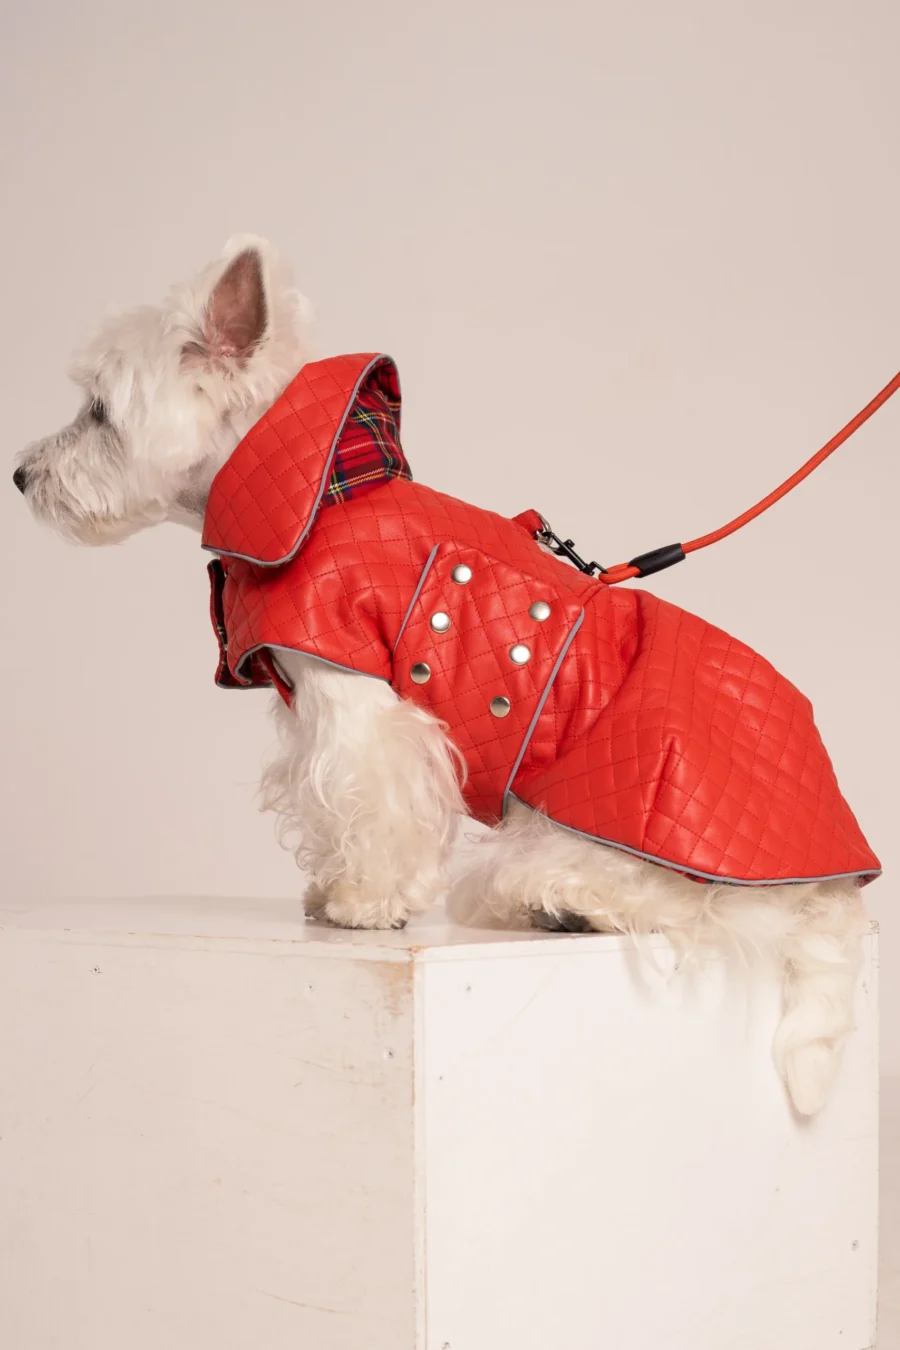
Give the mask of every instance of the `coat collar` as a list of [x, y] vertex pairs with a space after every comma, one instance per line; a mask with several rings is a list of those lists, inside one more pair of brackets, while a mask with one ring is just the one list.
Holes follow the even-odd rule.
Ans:
[[211, 552], [269, 567], [281, 565], [293, 559], [309, 535], [326, 494], [339, 443], [347, 421], [361, 395], [375, 386], [399, 407], [399, 382], [396, 367], [389, 356], [358, 353], [306, 364], [269, 411], [251, 429], [213, 480], [205, 513], [202, 546]]

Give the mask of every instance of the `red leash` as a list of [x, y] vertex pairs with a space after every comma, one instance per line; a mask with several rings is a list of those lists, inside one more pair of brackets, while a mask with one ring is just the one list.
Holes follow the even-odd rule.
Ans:
[[634, 577], [645, 576], [673, 565], [691, 553], [715, 543], [732, 534], [766, 511], [805, 479], [872, 416], [900, 387], [900, 371], [890, 382], [847, 424], [791, 476], [755, 505], [719, 529], [683, 544], [674, 544], [639, 555], [630, 561], [605, 570], [595, 563], [585, 564], [576, 554], [571, 540], [563, 541], [546, 526], [540, 533], [545, 542], [559, 554], [568, 558], [584, 571], [592, 574], [597, 569], [600, 573], [598, 579], [608, 584], [615, 584]]

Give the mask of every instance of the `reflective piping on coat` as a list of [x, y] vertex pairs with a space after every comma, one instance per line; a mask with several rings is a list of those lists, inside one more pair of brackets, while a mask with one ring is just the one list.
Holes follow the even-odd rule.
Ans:
[[574, 622], [553, 666], [530, 723], [527, 729], [504, 790], [501, 809], [504, 817], [506, 813], [506, 802], [514, 780], [545, 704], [568, 650], [584, 619], [584, 609], [582, 609]]
[[436, 544], [431, 551], [425, 564], [402, 622], [391, 652], [392, 658], [408, 623], [439, 549], [440, 545]]
[[220, 557], [228, 557], [247, 562], [260, 567], [279, 567], [294, 559], [313, 527], [330, 477], [338, 444], [349, 416], [354, 406], [361, 387], [372, 371], [382, 365], [396, 366], [392, 358], [382, 354], [372, 359], [359, 376], [349, 397], [326, 458], [322, 478], [314, 501], [305, 524], [290, 551], [277, 560], [267, 561], [252, 556], [217, 548], [211, 545], [201, 543], [202, 548]]
[[563, 824], [539, 809], [532, 806], [510, 791], [504, 802], [504, 818], [507, 811], [507, 801], [514, 801], [536, 814], [541, 814], [558, 828], [592, 843], [603, 845], [700, 881], [747, 887], [765, 887], [810, 884], [841, 880], [874, 879], [882, 875], [881, 869], [872, 869], [816, 876], [747, 880], [712, 874], [669, 861], [604, 837], [589, 834], [574, 827]]

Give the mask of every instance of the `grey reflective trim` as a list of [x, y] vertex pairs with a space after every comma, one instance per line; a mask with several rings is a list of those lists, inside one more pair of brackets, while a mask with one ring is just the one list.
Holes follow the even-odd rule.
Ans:
[[538, 808], [532, 806], [513, 793], [508, 792], [504, 804], [504, 817], [508, 800], [512, 800], [537, 814], [543, 814], [559, 828], [591, 842], [613, 848], [665, 868], [707, 881], [746, 887], [760, 887], [807, 884], [839, 880], [850, 880], [860, 877], [877, 877], [882, 875], [881, 869], [862, 869], [858, 871], [814, 876], [765, 879], [753, 881], [712, 874], [664, 859], [597, 835], [593, 835], [562, 823]]
[[583, 623], [584, 613], [583, 608], [574, 623], [557, 657], [525, 735], [509, 776], [504, 792], [502, 812], [506, 814], [506, 800], [540, 716], [563, 661], [575, 636]]
[[435, 545], [431, 551], [426, 562], [399, 630], [392, 652], [396, 651], [419, 597], [425, 582], [441, 545]]
[[[352, 674], [381, 681], [389, 684], [387, 677], [379, 676], [331, 661], [301, 647], [292, 647], [280, 644], [260, 643], [244, 652], [238, 667], [238, 672], [247, 660], [259, 651], [268, 650], [275, 652], [280, 651], [301, 654], [331, 668]], [[247, 682], [239, 687], [245, 688], [260, 688]], [[232, 688], [235, 686], [218, 686]], [[239, 673], [234, 678], [240, 678]]]
[[349, 397], [329, 450], [318, 491], [306, 521], [291, 550], [275, 561], [266, 561], [253, 556], [216, 548], [210, 545], [200, 544], [203, 549], [221, 557], [228, 557], [248, 562], [261, 567], [272, 567], [281, 566], [293, 559], [311, 531], [326, 490], [338, 444], [348, 417], [354, 406], [361, 387], [373, 370], [382, 365], [396, 366], [391, 357], [381, 354], [371, 360], [360, 375]]

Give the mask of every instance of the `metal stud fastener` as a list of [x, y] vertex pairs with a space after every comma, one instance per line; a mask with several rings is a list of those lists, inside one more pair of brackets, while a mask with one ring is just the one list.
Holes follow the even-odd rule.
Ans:
[[468, 584], [471, 580], [473, 575], [472, 570], [468, 565], [460, 564], [453, 568], [451, 575], [452, 580], [457, 584], [462, 585]]
[[432, 615], [430, 622], [430, 626], [434, 631], [442, 633], [448, 631], [451, 626], [451, 621], [450, 617], [447, 613], [439, 611]]
[[525, 643], [517, 643], [509, 651], [509, 655], [512, 662], [518, 665], [525, 665], [531, 658], [531, 650]]
[[545, 601], [539, 600], [532, 603], [529, 609], [529, 614], [532, 619], [538, 622], [542, 622], [549, 618], [551, 613], [551, 606]]
[[417, 662], [411, 668], [410, 673], [410, 677], [414, 683], [421, 685], [425, 684], [430, 680], [432, 672], [428, 664], [423, 662]]
[[491, 714], [497, 718], [505, 718], [509, 713], [511, 709], [511, 703], [505, 696], [497, 696], [492, 699], [489, 706]]

